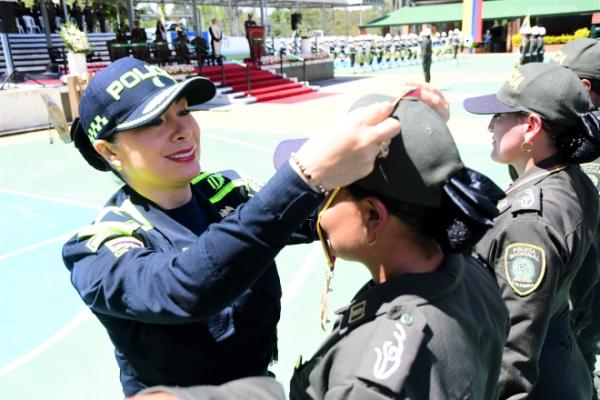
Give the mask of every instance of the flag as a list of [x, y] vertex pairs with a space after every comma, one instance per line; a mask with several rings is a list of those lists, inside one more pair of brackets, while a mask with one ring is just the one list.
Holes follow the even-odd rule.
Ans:
[[523, 19], [523, 21], [521, 25], [521, 27], [531, 27], [530, 18], [530, 12], [528, 11], [526, 15]]

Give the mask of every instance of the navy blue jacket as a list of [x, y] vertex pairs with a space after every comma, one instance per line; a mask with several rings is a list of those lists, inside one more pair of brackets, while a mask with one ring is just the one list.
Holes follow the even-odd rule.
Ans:
[[157, 206], [125, 186], [110, 199], [93, 224], [80, 230], [63, 248], [63, 259], [71, 274], [72, 283], [84, 301], [104, 325], [114, 345], [125, 395], [129, 396], [148, 386], [159, 384], [185, 386], [204, 384], [218, 384], [241, 377], [265, 374], [269, 364], [276, 356], [276, 325], [279, 320], [281, 289], [274, 258], [283, 246], [291, 242], [310, 241], [314, 239], [312, 216], [323, 197], [313, 191], [285, 164], [267, 184], [248, 201], [249, 187], [239, 180], [230, 181], [220, 174], [202, 174], [192, 187], [195, 196], [213, 223], [199, 236], [169, 217]]

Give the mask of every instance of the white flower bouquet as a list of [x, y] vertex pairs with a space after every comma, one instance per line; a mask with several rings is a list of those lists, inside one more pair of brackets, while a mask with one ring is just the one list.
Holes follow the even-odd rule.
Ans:
[[74, 53], [90, 53], [92, 50], [88, 40], [87, 33], [80, 31], [76, 25], [70, 22], [61, 25], [60, 36], [66, 48], [70, 51]]

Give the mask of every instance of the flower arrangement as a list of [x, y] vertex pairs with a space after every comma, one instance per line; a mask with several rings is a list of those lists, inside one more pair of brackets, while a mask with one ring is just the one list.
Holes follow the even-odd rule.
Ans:
[[65, 24], [61, 25], [60, 32], [60, 36], [66, 48], [70, 51], [74, 53], [90, 53], [92, 50], [88, 40], [87, 33], [80, 31], [76, 25], [70, 22], [66, 22]]
[[305, 39], [313, 37], [313, 32], [312, 28], [308, 25], [301, 23], [297, 25], [296, 34], [296, 35], [304, 39]]

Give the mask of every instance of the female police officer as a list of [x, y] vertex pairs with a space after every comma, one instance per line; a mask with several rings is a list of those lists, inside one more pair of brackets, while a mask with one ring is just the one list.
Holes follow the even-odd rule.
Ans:
[[573, 338], [569, 322], [569, 291], [573, 278], [586, 258], [598, 223], [598, 197], [594, 187], [576, 164], [594, 159], [599, 155], [599, 132], [597, 120], [590, 113], [590, 97], [574, 73], [555, 64], [534, 63], [519, 67], [497, 94], [468, 99], [463, 103], [468, 111], [478, 114], [494, 114], [488, 128], [493, 134], [493, 147], [491, 155], [493, 161], [513, 165], [519, 177], [508, 189], [506, 202], [499, 206], [501, 214], [496, 218], [494, 226], [475, 248], [476, 254], [494, 268], [511, 317], [511, 327], [504, 353], [500, 380], [501, 398], [560, 399], [589, 399], [591, 395], [590, 377], [580, 351]]
[[[413, 100], [402, 100], [394, 114], [400, 121], [403, 132], [392, 140], [388, 157], [378, 162], [371, 174], [355, 183], [332, 192], [319, 217], [324, 242], [335, 256], [364, 263], [373, 279], [359, 291], [349, 305], [341, 311], [332, 333], [310, 361], [297, 367], [291, 382], [290, 399], [316, 399], [457, 398], [492, 399], [497, 397], [497, 383], [503, 347], [508, 329], [508, 314], [490, 269], [464, 253], [488, 229], [497, 213], [495, 202], [504, 195], [501, 190], [485, 177], [463, 166], [449, 131], [439, 115], [423, 103]], [[371, 95], [360, 100], [355, 106], [381, 101], [385, 96]]]
[[244, 183], [221, 174], [199, 173], [200, 129], [186, 107], [209, 100], [216, 93], [213, 84], [201, 77], [179, 83], [159, 68], [132, 58], [124, 58], [115, 62], [93, 78], [81, 99], [78, 122], [71, 127], [74, 142], [85, 159], [97, 170], [114, 170], [126, 184], [109, 200], [92, 225], [83, 227], [64, 247], [63, 257], [76, 290], [105, 327], [113, 343], [125, 394], [132, 395], [148, 385], [165, 384], [185, 386], [196, 384], [217, 384], [240, 377], [265, 374], [269, 364], [276, 356], [276, 324], [279, 318], [281, 289], [273, 258], [321, 203], [323, 191], [352, 181], [367, 174], [372, 169], [375, 156], [384, 149], [389, 138], [399, 132], [398, 121], [387, 117], [393, 108], [389, 102], [349, 114], [341, 124], [328, 129], [329, 134], [319, 135], [298, 152], [297, 160], [280, 170], [261, 191], [250, 199]]

